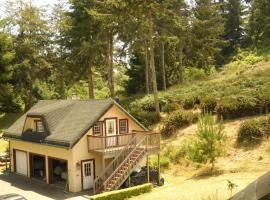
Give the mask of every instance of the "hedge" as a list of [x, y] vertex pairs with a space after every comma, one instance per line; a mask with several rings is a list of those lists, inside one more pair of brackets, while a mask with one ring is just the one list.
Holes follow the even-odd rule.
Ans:
[[128, 188], [124, 189], [117, 190], [109, 192], [107, 192], [96, 195], [90, 197], [90, 200], [123, 200], [129, 198], [133, 196], [137, 196], [143, 193], [146, 193], [151, 191], [153, 187], [154, 186], [150, 183], [146, 183], [148, 184], [145, 184]]

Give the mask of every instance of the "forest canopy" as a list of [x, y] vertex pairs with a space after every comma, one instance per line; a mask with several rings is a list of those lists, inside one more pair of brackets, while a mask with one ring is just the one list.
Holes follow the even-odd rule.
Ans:
[[133, 0], [79, 0], [59, 1], [49, 13], [46, 7], [37, 7], [29, 1], [20, 0], [16, 1], [8, 0], [5, 5], [0, 5], [5, 14], [0, 18], [0, 112], [12, 112], [27, 111], [38, 99], [57, 99], [78, 98], [82, 99], [105, 98], [109, 97], [119, 99], [138, 94], [153, 94], [155, 102], [155, 111], [160, 113], [158, 93], [159, 89], [165, 91], [168, 87], [190, 81], [204, 78], [219, 70], [225, 64], [230, 62], [240, 49], [255, 49], [267, 44], [270, 38], [270, 2], [258, 0], [247, 1], [241, 0], [194, 0], [191, 5], [184, 0]]

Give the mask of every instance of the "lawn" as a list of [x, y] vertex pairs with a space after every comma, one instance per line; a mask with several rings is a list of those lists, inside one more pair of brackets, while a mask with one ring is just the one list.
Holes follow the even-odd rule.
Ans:
[[[15, 121], [21, 116], [21, 113], [4, 113], [0, 114], [0, 137], [3, 131], [4, 130], [10, 126]], [[5, 152], [6, 148], [7, 148], [8, 142], [2, 139], [0, 139], [0, 152]]]

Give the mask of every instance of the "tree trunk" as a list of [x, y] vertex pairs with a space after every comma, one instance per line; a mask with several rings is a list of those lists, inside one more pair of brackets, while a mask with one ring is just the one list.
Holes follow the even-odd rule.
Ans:
[[115, 98], [114, 88], [113, 71], [113, 37], [112, 33], [109, 33], [108, 38], [108, 45], [107, 54], [108, 70], [108, 83], [110, 92], [110, 96], [111, 98]]
[[180, 45], [179, 56], [179, 78], [178, 83], [180, 83], [178, 84], [183, 83], [184, 80], [183, 75], [184, 70], [183, 61], [183, 47], [184, 46]]
[[146, 89], [146, 93], [149, 94], [150, 90], [150, 86], [149, 82], [150, 84], [149, 77], [149, 70], [148, 55], [148, 46], [146, 46], [145, 53], [145, 81]]
[[152, 78], [153, 90], [155, 105], [155, 109], [157, 113], [160, 113], [159, 101], [158, 96], [157, 84], [156, 77], [155, 65], [154, 54], [154, 50], [153, 33], [153, 27], [152, 14], [150, 10], [149, 27], [149, 35], [148, 35], [150, 51], [150, 66], [152, 74]]
[[165, 44], [162, 40], [161, 45], [161, 58], [162, 72], [162, 76], [163, 80], [162, 78], [163, 82], [163, 90], [166, 91], [166, 73], [165, 68], [164, 53], [164, 48]]
[[89, 99], [94, 99], [94, 89], [93, 79], [92, 75], [93, 77], [92, 68], [90, 65], [89, 69], [88, 82], [88, 89]]

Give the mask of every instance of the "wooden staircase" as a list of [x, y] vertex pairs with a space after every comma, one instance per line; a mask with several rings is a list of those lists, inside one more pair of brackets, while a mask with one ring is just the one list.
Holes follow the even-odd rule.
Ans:
[[111, 191], [119, 188], [128, 177], [132, 173], [134, 169], [138, 164], [144, 157], [150, 149], [155, 148], [160, 148], [160, 134], [147, 134], [137, 143], [138, 138], [134, 137], [125, 147], [120, 153], [105, 169], [101, 174], [101, 175], [94, 180], [94, 194], [99, 193]]

